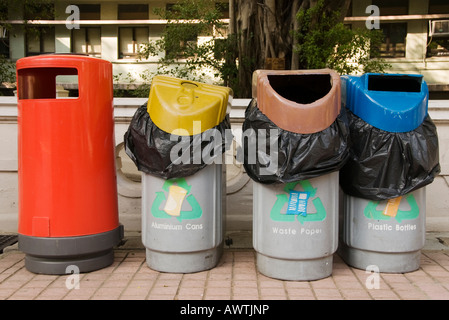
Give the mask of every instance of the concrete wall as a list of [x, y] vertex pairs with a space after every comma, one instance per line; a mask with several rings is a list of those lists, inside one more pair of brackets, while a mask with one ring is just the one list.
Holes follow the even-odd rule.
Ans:
[[[115, 124], [115, 134], [117, 161], [117, 174], [119, 199], [119, 217], [127, 232], [141, 232], [141, 184], [132, 178], [138, 179], [140, 174], [123, 150], [123, 137], [128, 127], [135, 110], [147, 100], [146, 98], [116, 98], [114, 102], [115, 110], [114, 116]], [[0, 233], [17, 232], [18, 213], [17, 136], [18, 131], [17, 120], [17, 101], [15, 97], [0, 97]], [[243, 171], [243, 165], [235, 163], [227, 165], [227, 188], [228, 194], [227, 201], [227, 229], [231, 231], [245, 231], [252, 229], [252, 186], [249, 178]], [[250, 100], [234, 100], [233, 110], [231, 114], [232, 128], [237, 136], [242, 124], [244, 110]], [[233, 157], [230, 153], [226, 156]]]
[[[15, 97], [0, 97], [0, 233], [17, 232], [18, 210], [17, 154], [17, 101]], [[141, 183], [132, 180], [133, 175], [138, 180], [139, 173], [133, 164], [123, 151], [123, 136], [128, 128], [130, 120], [138, 106], [142, 105], [148, 99], [134, 98], [115, 98], [114, 102], [115, 108], [115, 136], [117, 148], [117, 169], [119, 200], [119, 217], [127, 232], [141, 232]], [[442, 171], [432, 184], [427, 187], [427, 231], [449, 231], [449, 100], [430, 100], [429, 105], [429, 113], [437, 125], [440, 147], [440, 159]], [[241, 164], [227, 165], [227, 197], [226, 228], [228, 232], [252, 230], [252, 182], [244, 172]], [[234, 99], [231, 114], [232, 128], [237, 141], [240, 141], [241, 126], [244, 118], [244, 111], [249, 101], [248, 99]]]

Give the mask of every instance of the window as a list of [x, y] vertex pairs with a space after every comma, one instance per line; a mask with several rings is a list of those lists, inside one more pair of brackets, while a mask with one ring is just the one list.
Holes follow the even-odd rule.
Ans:
[[[449, 56], [449, 35], [435, 35], [428, 39], [429, 44], [427, 48], [427, 57], [445, 56]], [[449, 14], [449, 2], [446, 0], [429, 0], [429, 14]], [[443, 28], [442, 24], [438, 25]]]
[[48, 1], [43, 2], [33, 1], [26, 1], [23, 8], [24, 14], [24, 20], [54, 20], [55, 15], [54, 8], [54, 4]]
[[384, 40], [379, 49], [381, 57], [388, 58], [392, 58], [405, 57], [406, 40], [407, 30], [407, 23], [381, 23], [380, 28], [383, 32], [384, 36]]
[[429, 6], [428, 13], [431, 14], [448, 14], [449, 12], [449, 2], [446, 0], [429, 0]]
[[80, 27], [80, 29], [72, 29], [72, 53], [87, 54], [94, 57], [101, 57], [101, 28], [97, 27]]
[[229, 19], [229, 3], [227, 2], [216, 2], [215, 5], [216, 10], [220, 12], [221, 14], [221, 18], [224, 19]]
[[[165, 41], [165, 54], [167, 58], [172, 59], [185, 59], [193, 56], [192, 52], [194, 52], [197, 47], [198, 41], [198, 33], [194, 25], [183, 24], [176, 26], [172, 26], [168, 25], [166, 28]], [[183, 28], [181, 32], [179, 28]], [[172, 30], [176, 30], [173, 33]]]
[[[167, 25], [165, 31], [165, 57], [171, 59], [184, 59], [192, 57], [192, 52], [197, 48], [198, 42], [199, 30], [196, 24], [180, 24], [176, 25]], [[166, 12], [169, 19], [193, 19], [192, 12], [184, 12], [180, 9], [179, 4], [166, 4]]]
[[120, 4], [118, 6], [118, 19], [121, 20], [144, 20], [148, 19], [149, 9], [148, 5], [146, 4], [128, 4], [124, 5]]
[[380, 15], [382, 16], [395, 15], [407, 15], [408, 13], [408, 0], [373, 0], [371, 4], [378, 6], [380, 10]]
[[[9, 45], [9, 32], [6, 27], [2, 26], [0, 26], [0, 56], [2, 56], [6, 58], [10, 58]], [[0, 19], [3, 20], [7, 20], [8, 18], [8, 3], [4, 1], [0, 2]]]
[[79, 4], [77, 5], [80, 11], [80, 20], [100, 20], [101, 16], [100, 12], [101, 8], [100, 4]]
[[137, 58], [140, 51], [140, 49], [143, 44], [148, 42], [149, 37], [148, 28], [146, 27], [120, 27], [119, 30], [119, 54], [120, 52], [119, 58], [122, 59]]
[[[71, 45], [73, 53], [87, 54], [91, 56], [97, 57], [101, 57], [101, 28], [97, 27], [85, 27], [81, 26], [80, 29], [72, 29]], [[100, 9], [100, 4], [81, 4], [78, 5], [80, 12], [80, 20], [101, 20]]]
[[[227, 2], [216, 2], [215, 4], [215, 8], [220, 14], [220, 18], [223, 19], [228, 19], [230, 18], [229, 13], [229, 3]], [[227, 37], [228, 35], [229, 26], [227, 25], [223, 25], [222, 27], [218, 28], [214, 27], [213, 34], [218, 37]]]
[[32, 28], [28, 28], [26, 34], [26, 40], [27, 44], [26, 49], [26, 55], [30, 56], [49, 53], [55, 53], [55, 27], [34, 27]]
[[[149, 32], [148, 27], [142, 27], [131, 26], [127, 27], [119, 27], [119, 59], [132, 59], [138, 56], [141, 46], [149, 41]], [[118, 5], [118, 20], [148, 20], [149, 8], [147, 4], [128, 4], [126, 5]]]
[[4, 27], [1, 27], [0, 25], [0, 56], [2, 56], [6, 58], [9, 58], [10, 56], [9, 45], [9, 34], [8, 30]]
[[[30, 25], [25, 28], [26, 36], [26, 55], [29, 56], [55, 52], [55, 30], [54, 26], [36, 26]], [[42, 3], [36, 2], [26, 3], [24, 7], [24, 18], [27, 20], [54, 20], [54, 4], [47, 2]]]

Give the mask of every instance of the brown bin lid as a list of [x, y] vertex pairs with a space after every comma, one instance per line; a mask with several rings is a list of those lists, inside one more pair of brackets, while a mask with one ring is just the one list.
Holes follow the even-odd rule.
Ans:
[[325, 129], [331, 125], [335, 120], [340, 112], [341, 92], [341, 87], [340, 76], [334, 71], [330, 69], [317, 69], [315, 70], [257, 70], [253, 73], [252, 96], [257, 99], [257, 104], [260, 110], [274, 123], [282, 129], [293, 132], [304, 134], [316, 133]]

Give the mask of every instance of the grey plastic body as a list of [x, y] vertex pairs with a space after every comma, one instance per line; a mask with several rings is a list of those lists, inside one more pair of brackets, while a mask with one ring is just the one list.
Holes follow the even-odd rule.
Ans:
[[183, 178], [165, 180], [148, 174], [142, 173], [142, 241], [146, 249], [146, 258], [148, 266], [152, 269], [163, 272], [182, 273], [198, 272], [212, 268], [216, 266], [222, 254], [226, 187], [225, 166], [220, 164], [212, 164], [207, 166], [193, 175]]
[[114, 260], [113, 247], [117, 245], [122, 241], [124, 235], [123, 224], [118, 227], [108, 232], [83, 236], [65, 237], [41, 237], [27, 236], [19, 234], [18, 239], [19, 250], [25, 253], [25, 263], [26, 269], [34, 273], [45, 274], [58, 274], [58, 275], [70, 273], [75, 270], [81, 273], [97, 270], [108, 266], [112, 264]]
[[[340, 245], [338, 252], [345, 262], [354, 267], [366, 270], [368, 266], [375, 266], [379, 272], [392, 273], [401, 273], [415, 271], [420, 267], [420, 253], [425, 243], [426, 192], [424, 187], [398, 198], [397, 208], [390, 200], [380, 201], [373, 201], [366, 199], [344, 195]], [[388, 214], [386, 209], [388, 204], [393, 206]]]
[[[257, 253], [257, 267], [260, 272], [269, 277], [285, 280], [314, 280], [329, 277], [332, 273], [333, 254], [336, 250], [338, 243], [338, 206], [339, 178], [338, 171], [319, 177], [294, 183], [266, 185], [254, 183], [253, 208], [253, 245]], [[298, 190], [297, 194], [302, 200], [300, 214], [287, 214], [288, 209], [298, 204], [292, 196]]]

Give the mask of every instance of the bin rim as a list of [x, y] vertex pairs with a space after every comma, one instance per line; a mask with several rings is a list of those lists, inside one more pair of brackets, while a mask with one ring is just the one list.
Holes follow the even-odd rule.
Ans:
[[[340, 112], [341, 106], [341, 84], [340, 75], [334, 70], [327, 68], [321, 69], [289, 70], [257, 70], [253, 73], [252, 88], [252, 97], [257, 100], [259, 109], [274, 123], [279, 127], [285, 130], [302, 134], [309, 134], [319, 132], [329, 127], [335, 120]], [[279, 94], [271, 86], [268, 77], [272, 75], [329, 75], [331, 83], [331, 88], [324, 96], [310, 103], [299, 103], [288, 99]], [[279, 111], [278, 106], [282, 106], [282, 112]]]
[[[68, 53], [52, 53], [48, 54], [43, 54], [34, 56], [30, 56], [21, 58], [16, 61], [16, 69], [35, 68], [79, 68], [79, 63], [84, 62], [90, 62], [111, 64], [111, 62], [100, 58], [89, 56], [84, 54]], [[49, 60], [53, 60], [51, 65], [49, 64]]]
[[[362, 75], [342, 75], [342, 104], [357, 116], [371, 125], [379, 129], [390, 132], [408, 132], [414, 130], [422, 124], [428, 112], [428, 103], [429, 93], [427, 85], [423, 75], [417, 74], [385, 73], [367, 73]], [[369, 89], [369, 76], [392, 77], [419, 78], [421, 82], [419, 91], [373, 90]]]

